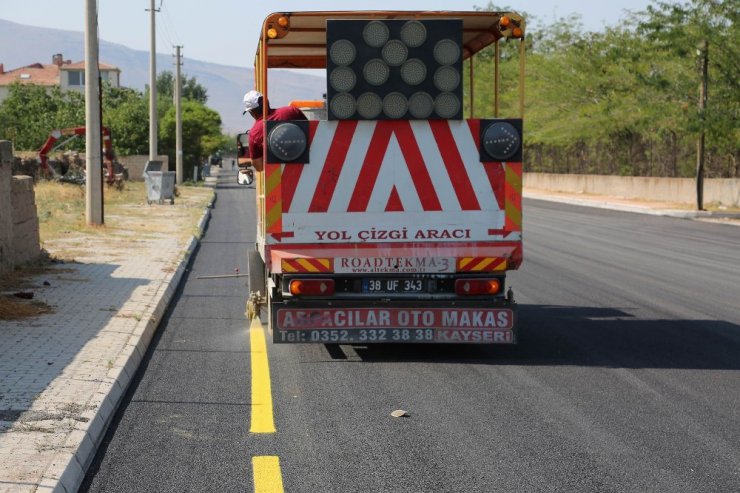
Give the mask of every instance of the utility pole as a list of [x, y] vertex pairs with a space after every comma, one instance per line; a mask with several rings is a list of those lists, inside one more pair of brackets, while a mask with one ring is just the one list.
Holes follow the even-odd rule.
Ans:
[[158, 133], [157, 128], [157, 101], [156, 78], [156, 43], [155, 14], [160, 10], [155, 8], [155, 0], [150, 0], [150, 9], [146, 9], [150, 12], [150, 78], [149, 82], [150, 88], [150, 110], [149, 121], [150, 125], [149, 146], [149, 161], [156, 160], [158, 155], [157, 144]]
[[182, 66], [181, 50], [182, 46], [178, 45], [176, 47], [176, 67], [175, 90], [176, 124], [176, 182], [178, 185], [182, 183], [183, 179], [183, 161], [182, 138], [182, 122], [181, 99], [182, 82], [181, 79], [181, 64]]
[[700, 57], [701, 69], [701, 79], [699, 91], [699, 106], [700, 118], [702, 126], [697, 148], [696, 182], [697, 192], [697, 210], [704, 210], [703, 205], [703, 186], [704, 174], [705, 152], [705, 125], [706, 119], [705, 115], [707, 102], [708, 78], [708, 42], [706, 39], [701, 42], [698, 52]]
[[99, 96], [100, 92], [100, 83], [98, 71], [98, 40], [97, 9], [96, 0], [86, 0], [85, 9], [86, 24], [84, 37], [85, 49], [85, 107], [86, 129], [86, 220], [88, 225], [102, 225], [104, 221], [103, 214], [102, 169], [101, 109]]

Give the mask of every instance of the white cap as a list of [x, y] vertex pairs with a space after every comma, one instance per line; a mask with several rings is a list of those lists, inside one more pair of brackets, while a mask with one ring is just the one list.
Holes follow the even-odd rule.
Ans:
[[261, 93], [255, 90], [249, 90], [244, 96], [243, 100], [245, 109], [243, 113], [253, 110], [259, 107], [259, 100], [263, 97]]

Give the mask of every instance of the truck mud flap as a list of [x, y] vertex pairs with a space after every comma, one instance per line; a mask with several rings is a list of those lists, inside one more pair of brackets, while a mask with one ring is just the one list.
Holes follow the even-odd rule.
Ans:
[[409, 301], [366, 301], [349, 300], [328, 302], [310, 301], [292, 301], [273, 303], [269, 311], [274, 343], [321, 343], [344, 344], [409, 343], [477, 344], [515, 344], [517, 340], [516, 319], [516, 304], [503, 302], [485, 305], [478, 301], [413, 302]]

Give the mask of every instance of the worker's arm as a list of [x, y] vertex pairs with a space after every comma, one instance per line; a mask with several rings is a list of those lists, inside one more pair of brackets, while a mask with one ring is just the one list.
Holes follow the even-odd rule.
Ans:
[[238, 158], [238, 165], [241, 167], [252, 166], [258, 171], [263, 171], [263, 158]]
[[255, 158], [251, 159], [251, 165], [258, 171], [263, 171], [263, 158], [261, 157], [259, 158]]

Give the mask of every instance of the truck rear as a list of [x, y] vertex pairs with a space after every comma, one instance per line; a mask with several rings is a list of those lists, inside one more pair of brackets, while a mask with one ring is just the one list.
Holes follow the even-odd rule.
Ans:
[[[266, 19], [256, 61], [257, 89], [268, 95], [268, 68], [325, 68], [327, 73], [326, 119], [303, 121], [266, 121], [264, 171], [257, 174], [258, 242], [249, 254], [250, 288], [249, 313], [256, 315], [264, 307], [275, 343], [513, 343], [517, 342], [516, 306], [505, 274], [522, 263], [522, 118], [498, 118], [498, 96], [490, 118], [463, 118], [463, 63], [468, 61], [472, 85], [473, 56], [498, 40], [523, 40], [524, 21], [514, 13], [480, 12], [307, 12], [273, 14]], [[494, 86], [498, 95], [499, 49], [495, 46]]]

